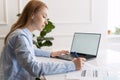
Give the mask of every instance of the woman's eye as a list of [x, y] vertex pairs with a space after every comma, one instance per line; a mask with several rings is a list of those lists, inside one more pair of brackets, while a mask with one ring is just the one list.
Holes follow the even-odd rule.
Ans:
[[46, 17], [44, 16], [42, 17], [46, 19]]

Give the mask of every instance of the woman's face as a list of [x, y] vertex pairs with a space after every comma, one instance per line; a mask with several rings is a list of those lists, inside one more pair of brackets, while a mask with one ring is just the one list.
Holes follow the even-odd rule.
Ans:
[[48, 9], [44, 7], [37, 13], [37, 14], [33, 16], [32, 23], [32, 25], [36, 31], [37, 30], [42, 31], [47, 23], [48, 23], [47, 20], [48, 15], [47, 17], [48, 13]]

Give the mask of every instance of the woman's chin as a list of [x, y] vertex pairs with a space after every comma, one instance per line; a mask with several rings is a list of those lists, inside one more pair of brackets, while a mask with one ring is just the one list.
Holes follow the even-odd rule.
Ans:
[[38, 31], [42, 31], [44, 29], [38, 29]]
[[37, 28], [38, 31], [42, 31], [44, 28]]

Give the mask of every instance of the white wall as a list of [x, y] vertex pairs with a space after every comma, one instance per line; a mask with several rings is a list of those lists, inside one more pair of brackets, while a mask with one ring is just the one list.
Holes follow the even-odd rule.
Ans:
[[[17, 19], [16, 14], [18, 14], [18, 0], [14, 0], [10, 1], [12, 0], [1, 0], [0, 3], [1, 5], [2, 3], [2, 1], [6, 2], [5, 3], [4, 5], [5, 5], [3, 9], [3, 10], [7, 11], [3, 14], [7, 14], [2, 16], [6, 16], [8, 17], [4, 17], [3, 20], [7, 20], [6, 22], [2, 24], [1, 22], [0, 27], [0, 47], [1, 45], [0, 50], [1, 52], [3, 45], [4, 40], [3, 42], [5, 36], [8, 32], [11, 26], [16, 20]], [[0, 7], [1, 11], [2, 11], [2, 10]], [[2, 22], [2, 19], [0, 19], [1, 20]], [[5, 7], [6, 7], [6, 8], [5, 9]]]
[[109, 44], [108, 49], [109, 49], [113, 50], [118, 51], [120, 52], [120, 35], [109, 35], [108, 38], [108, 44], [109, 42], [108, 46]]
[[[11, 25], [16, 21], [17, 18], [16, 16], [18, 14], [18, 0], [12, 0], [12, 1], [9, 0], [3, 0], [3, 1], [6, 1], [6, 15], [7, 15], [7, 23], [6, 24], [0, 24], [0, 36], [4, 37], [7, 33], [8, 32]], [[14, 1], [12, 2], [12, 1]], [[1, 3], [1, 2], [0, 2]], [[14, 3], [13, 3], [14, 2]], [[5, 9], [5, 8], [4, 9]]]
[[[108, 30], [111, 30], [111, 33], [114, 33], [115, 32], [115, 28], [117, 27], [120, 28], [120, 8], [119, 10], [120, 7], [119, 2], [120, 4], [120, 0], [108, 0]], [[120, 51], [120, 35], [118, 34], [119, 35], [114, 34], [110, 34], [109, 36], [108, 34], [108, 44], [109, 42], [108, 46], [109, 44], [108, 49], [116, 50], [114, 51]]]
[[[42, 0], [44, 1], [48, 4], [49, 8], [50, 15], [50, 19], [54, 18], [54, 19], [52, 20], [57, 23], [55, 23], [56, 26], [55, 30], [50, 34], [54, 35], [55, 38], [53, 48], [54, 49], [59, 48], [57, 49], [62, 49], [67, 48], [65, 49], [70, 49], [72, 38], [74, 32], [94, 32], [101, 33], [102, 35], [101, 43], [100, 47], [104, 49], [105, 48], [107, 47], [106, 40], [107, 39], [106, 37], [107, 33], [106, 35], [107, 25], [106, 26], [107, 22], [107, 0], [71, 0], [66, 0], [69, 2], [67, 2], [63, 0], [58, 1], [52, 0], [53, 1], [46, 0]], [[78, 7], [83, 7], [81, 8], [77, 8], [77, 10], [72, 10], [72, 9], [76, 8], [74, 6], [76, 6], [77, 5]], [[81, 2], [85, 3], [82, 6], [78, 6], [79, 3], [80, 4], [82, 4]], [[70, 11], [68, 7], [68, 4], [70, 4], [69, 6], [71, 10], [71, 12], [71, 14], [70, 15]], [[76, 14], [80, 12], [85, 12], [82, 14]], [[69, 20], [68, 19], [66, 19], [66, 16], [70, 19], [74, 19], [73, 20]], [[89, 14], [86, 14], [85, 11], [87, 12], [88, 9]], [[78, 3], [78, 4], [76, 4], [74, 4], [74, 2], [76, 3], [76, 1], [78, 1]], [[61, 19], [63, 19], [64, 22], [63, 23]], [[58, 18], [55, 18], [53, 17], [55, 16]], [[64, 21], [64, 17], [65, 17], [66, 20], [65, 19]], [[53, 3], [56, 2], [57, 4]], [[74, 7], [75, 8], [71, 8], [73, 7]], [[83, 17], [80, 16], [82, 15]], [[75, 20], [76, 21], [72, 21], [74, 20]], [[70, 6], [71, 4], [72, 6]], [[74, 12], [75, 11], [77, 12]], [[90, 16], [87, 16], [88, 15]]]
[[108, 0], [108, 29], [112, 31], [113, 33], [115, 31], [115, 27], [119, 27], [120, 23], [120, 4], [119, 6], [120, 0]]
[[[60, 1], [54, 0], [44, 0], [42, 1], [46, 2], [49, 8], [49, 16], [50, 18], [54, 23], [56, 27], [49, 35], [53, 36], [55, 40], [53, 42], [52, 50], [65, 49], [70, 49], [71, 44], [74, 31], [75, 32], [94, 32], [101, 33], [102, 35], [101, 43], [100, 48], [106, 48], [106, 43], [107, 39], [106, 35], [107, 29], [107, 0], [58, 0]], [[16, 20], [17, 19], [16, 15], [19, 11], [18, 2], [20, 1], [16, 0], [12, 0], [14, 1], [8, 0], [7, 1], [7, 10], [8, 20], [8, 24], [4, 25], [1, 25], [0, 23], [0, 35], [4, 37], [8, 31], [12, 23], [13, 24]], [[21, 2], [22, 4], [20, 11], [22, 8], [28, 0], [24, 0]], [[79, 2], [82, 5], [80, 6], [79, 7]], [[78, 8], [74, 6], [76, 6], [77, 4]], [[76, 8], [77, 8], [77, 10], [73, 10]], [[38, 34], [37, 32], [36, 34]], [[75, 2], [77, 3], [74, 3]], [[59, 3], [61, 4], [58, 4]], [[70, 6], [67, 6], [68, 5]]]

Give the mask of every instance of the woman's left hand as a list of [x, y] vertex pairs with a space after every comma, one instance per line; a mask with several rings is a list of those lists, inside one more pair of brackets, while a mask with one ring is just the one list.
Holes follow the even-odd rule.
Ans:
[[51, 53], [51, 57], [59, 56], [63, 54], [69, 54], [69, 51], [67, 50], [61, 50], [59, 51], [53, 52]]

